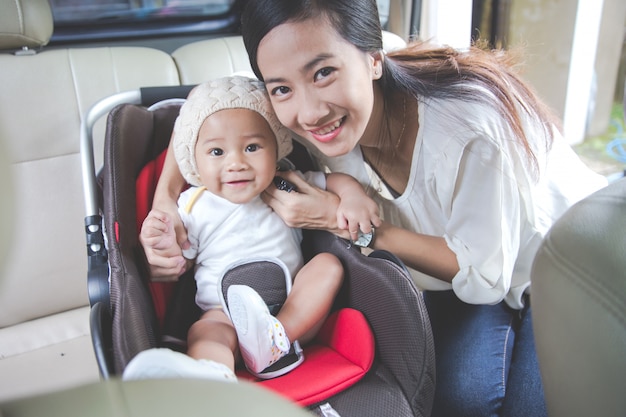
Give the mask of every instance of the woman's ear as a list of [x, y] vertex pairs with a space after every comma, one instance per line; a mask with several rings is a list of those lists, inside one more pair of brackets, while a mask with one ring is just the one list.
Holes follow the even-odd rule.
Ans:
[[383, 69], [384, 54], [382, 51], [378, 51], [371, 54], [372, 76], [372, 80], [377, 80], [381, 78]]

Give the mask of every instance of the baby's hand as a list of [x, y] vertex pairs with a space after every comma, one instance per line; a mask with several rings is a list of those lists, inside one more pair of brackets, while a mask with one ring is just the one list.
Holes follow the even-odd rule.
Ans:
[[182, 254], [182, 250], [177, 242], [175, 229], [168, 214], [158, 210], [152, 210], [143, 222], [139, 238], [144, 250], [150, 269], [152, 279], [156, 281], [167, 281], [176, 280], [186, 269], [187, 263]]
[[353, 196], [342, 196], [337, 212], [337, 221], [339, 228], [349, 231], [351, 240], [357, 240], [359, 229], [364, 233], [371, 233], [372, 227], [379, 227], [381, 223], [378, 204], [365, 194]]

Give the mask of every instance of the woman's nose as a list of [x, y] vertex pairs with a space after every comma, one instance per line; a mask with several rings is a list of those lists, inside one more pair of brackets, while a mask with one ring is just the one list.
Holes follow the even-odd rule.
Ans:
[[324, 101], [319, 98], [316, 94], [309, 94], [303, 95], [298, 103], [297, 112], [298, 123], [305, 128], [311, 128], [319, 125], [329, 113], [328, 108]]

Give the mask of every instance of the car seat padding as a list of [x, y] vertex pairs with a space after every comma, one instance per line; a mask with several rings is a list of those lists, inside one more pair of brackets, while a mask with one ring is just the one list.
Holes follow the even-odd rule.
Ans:
[[298, 367], [281, 377], [267, 380], [257, 380], [244, 370], [236, 371], [239, 378], [256, 381], [263, 386], [291, 399], [303, 406], [311, 405], [324, 400], [350, 387], [362, 378], [370, 369], [374, 360], [375, 352], [375, 345], [373, 333], [367, 321], [360, 311], [350, 308], [342, 308], [329, 316], [313, 343], [304, 347], [305, 361]]

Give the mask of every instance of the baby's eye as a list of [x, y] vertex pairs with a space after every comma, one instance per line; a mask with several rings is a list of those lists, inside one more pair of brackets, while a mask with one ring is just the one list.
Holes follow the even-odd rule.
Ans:
[[251, 144], [246, 146], [246, 152], [254, 152], [258, 150], [259, 149], [259, 145], [255, 144]]
[[314, 76], [315, 81], [317, 81], [327, 77], [331, 75], [334, 70], [332, 67], [324, 67], [316, 72]]
[[219, 148], [214, 148], [209, 150], [209, 154], [213, 156], [219, 156], [223, 155], [223, 150]]

